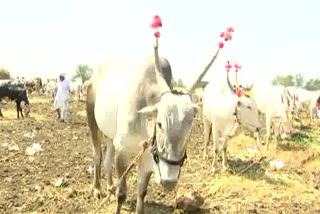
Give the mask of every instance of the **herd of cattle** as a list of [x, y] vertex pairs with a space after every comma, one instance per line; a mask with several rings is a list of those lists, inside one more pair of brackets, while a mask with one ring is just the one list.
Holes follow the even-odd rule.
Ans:
[[[102, 65], [87, 82], [77, 81], [72, 82], [72, 88], [79, 101], [81, 95], [86, 95], [86, 107], [88, 123], [92, 135], [94, 165], [93, 192], [96, 197], [100, 197], [101, 188], [100, 184], [102, 159], [109, 189], [113, 190], [112, 167], [114, 160], [117, 177], [121, 177], [128, 167], [129, 161], [141, 151], [141, 142], [148, 142], [143, 144], [147, 150], [138, 161], [138, 175], [137, 213], [143, 213], [144, 202], [151, 173], [155, 173], [155, 180], [161, 186], [167, 189], [173, 189], [176, 185], [179, 178], [181, 169], [187, 156], [186, 140], [191, 131], [193, 119], [198, 112], [202, 112], [204, 126], [205, 141], [204, 158], [207, 157], [207, 146], [212, 135], [214, 156], [211, 170], [216, 171], [218, 156], [222, 152], [222, 170], [228, 170], [227, 155], [227, 142], [241, 130], [246, 129], [253, 133], [259, 142], [262, 128], [266, 128], [266, 149], [268, 146], [271, 135], [277, 147], [277, 138], [289, 138], [293, 132], [293, 120], [300, 121], [301, 112], [306, 112], [312, 124], [314, 119], [319, 117], [320, 99], [320, 91], [310, 91], [300, 88], [279, 86], [259, 87], [253, 87], [254, 95], [247, 93], [240, 95], [236, 92], [237, 87], [230, 83], [228, 72], [225, 87], [210, 83], [204, 88], [202, 93], [195, 92], [202, 78], [211, 66], [212, 61], [189, 88], [179, 92], [172, 85], [172, 74], [170, 65], [167, 59], [158, 57], [158, 48], [157, 44], [154, 48], [154, 59], [149, 59], [135, 66], [115, 62]], [[18, 85], [3, 80], [0, 84], [0, 99], [5, 100], [6, 96], [17, 103], [17, 118], [22, 111], [25, 106], [25, 117], [30, 113], [30, 104], [27, 95], [36, 91], [41, 94], [54, 98], [58, 82], [52, 79], [43, 84], [41, 80], [35, 79], [32, 84]], [[117, 209], [119, 214], [122, 203], [126, 200], [126, 178], [125, 174], [117, 189]], [[195, 100], [195, 95], [202, 99], [202, 111]], [[102, 147], [105, 143], [104, 158], [102, 158]]]
[[[27, 96], [33, 93], [37, 93], [39, 95], [44, 95], [50, 97], [53, 102], [57, 89], [57, 79], [48, 79], [44, 84], [40, 78], [36, 78], [29, 81], [11, 81], [10, 79], [6, 80], [0, 80], [0, 117], [3, 117], [2, 108], [2, 102], [15, 101], [17, 110], [17, 116], [18, 118], [26, 116], [30, 113], [30, 105], [29, 100]], [[75, 79], [77, 80], [71, 81], [71, 93], [74, 94], [77, 100], [80, 101], [80, 98], [86, 94], [86, 89], [88, 82], [88, 80], [82, 84], [82, 81], [79, 79]]]
[[[107, 63], [101, 66], [90, 80], [87, 91], [87, 110], [88, 124], [92, 133], [94, 168], [93, 189], [94, 196], [100, 197], [101, 188], [100, 184], [102, 160], [107, 181], [109, 190], [113, 190], [112, 169], [114, 159], [117, 178], [122, 178], [116, 191], [117, 199], [117, 209], [116, 213], [120, 213], [121, 204], [125, 201], [127, 189], [125, 172], [129, 163], [141, 150], [141, 145], [148, 148], [138, 161], [137, 185], [138, 185], [136, 213], [143, 213], [144, 201], [151, 173], [155, 173], [155, 180], [161, 186], [167, 189], [171, 189], [175, 187], [179, 178], [181, 169], [187, 156], [186, 141], [192, 127], [193, 118], [199, 111], [198, 103], [194, 100], [195, 90], [210, 67], [213, 59], [189, 88], [179, 91], [175, 90], [171, 83], [172, 77], [171, 68], [167, 59], [158, 57], [158, 46], [154, 46], [154, 57], [133, 65], [117, 62]], [[224, 87], [220, 87], [213, 82], [207, 85], [200, 96], [203, 103], [202, 112], [206, 146], [212, 134], [214, 155], [212, 168], [215, 172], [219, 153], [222, 152], [222, 167], [225, 171], [228, 167], [226, 153], [228, 140], [234, 136], [242, 129], [250, 130], [258, 140], [262, 129], [266, 129], [266, 148], [273, 133], [276, 147], [277, 137], [288, 138], [293, 134], [293, 120], [299, 120], [300, 111], [307, 112], [311, 122], [315, 117], [319, 117], [320, 91], [308, 91], [300, 88], [277, 86], [271, 86], [262, 88], [254, 87], [252, 97], [247, 94], [240, 96], [236, 92], [237, 87], [232, 85], [227, 74], [227, 80]], [[104, 158], [102, 158], [102, 146], [105, 142]], [[204, 148], [204, 157], [206, 157], [206, 148]]]

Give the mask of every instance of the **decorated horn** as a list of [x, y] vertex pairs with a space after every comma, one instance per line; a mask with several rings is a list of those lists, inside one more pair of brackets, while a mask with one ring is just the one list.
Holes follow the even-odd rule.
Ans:
[[159, 31], [160, 27], [162, 27], [162, 22], [161, 18], [157, 15], [155, 15], [151, 24], [151, 27], [156, 30], [155, 31], [154, 35], [156, 40], [155, 39], [154, 51], [154, 55], [155, 69], [156, 77], [160, 90], [161, 93], [168, 91], [170, 91], [170, 89], [165, 80], [163, 77], [162, 71], [161, 69], [159, 56], [158, 49], [159, 44], [158, 40], [160, 36], [160, 32]]
[[[222, 41], [218, 43], [218, 49], [215, 53], [210, 61], [203, 71], [202, 71], [198, 77], [189, 88], [188, 90], [191, 94], [194, 91], [198, 84], [203, 78], [212, 65], [213, 63], [216, 59], [220, 51], [224, 46], [224, 42]], [[226, 31], [221, 33], [220, 36], [220, 37], [224, 39], [225, 42], [229, 41], [232, 39], [232, 35], [231, 35], [234, 31], [235, 30], [231, 27], [228, 27]]]
[[227, 82], [228, 86], [232, 93], [233, 92], [234, 94], [234, 89], [231, 83], [230, 82], [229, 76], [229, 72], [232, 67], [232, 64], [231, 66], [230, 61], [227, 61], [227, 65], [225, 67], [227, 71]]

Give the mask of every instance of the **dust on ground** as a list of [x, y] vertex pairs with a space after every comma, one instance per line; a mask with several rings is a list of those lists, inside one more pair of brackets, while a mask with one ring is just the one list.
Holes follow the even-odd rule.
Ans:
[[[71, 120], [69, 124], [60, 123], [55, 120], [56, 115], [49, 98], [33, 95], [30, 99], [32, 107], [30, 117], [23, 119], [16, 119], [14, 103], [10, 103], [4, 107], [5, 118], [0, 120], [0, 213], [91, 213], [96, 209], [103, 199], [98, 200], [92, 197], [92, 176], [91, 172], [92, 160], [91, 140], [85, 112], [85, 102], [70, 101], [70, 116]], [[193, 129], [188, 144], [188, 159], [183, 167], [181, 177], [178, 186], [191, 187], [203, 196], [205, 201], [198, 213], [320, 213], [320, 130], [319, 126], [297, 130], [295, 136], [290, 142], [281, 145], [277, 151], [272, 148], [265, 152], [266, 158], [261, 161], [253, 138], [241, 134], [229, 143], [228, 156], [231, 172], [226, 173], [218, 172], [213, 176], [210, 171], [212, 159], [210, 154], [208, 160], [202, 159], [203, 147], [203, 138], [201, 122], [198, 117], [194, 122]], [[152, 176], [146, 198], [145, 213], [184, 213], [184, 211], [175, 209], [175, 195], [177, 188], [172, 191], [165, 191], [156, 185]], [[136, 196], [136, 171], [132, 170], [128, 179], [128, 194], [127, 201], [123, 208], [121, 213], [134, 213]], [[109, 200], [102, 206], [98, 213], [112, 213], [115, 206], [115, 199], [112, 195]], [[26, 149], [34, 144], [40, 144], [42, 150], [32, 155], [26, 155]], [[283, 161], [284, 165], [280, 170], [274, 170], [269, 163], [275, 159]], [[103, 190], [107, 195], [106, 182], [103, 178], [102, 183]]]

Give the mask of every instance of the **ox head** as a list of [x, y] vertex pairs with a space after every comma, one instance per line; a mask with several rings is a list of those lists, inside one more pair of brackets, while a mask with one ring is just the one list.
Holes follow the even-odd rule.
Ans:
[[281, 99], [282, 103], [286, 106], [285, 109], [286, 109], [285, 111], [287, 118], [286, 120], [292, 121], [294, 118], [298, 118], [298, 109], [300, 105], [299, 99], [297, 94], [293, 91], [291, 90], [295, 90], [291, 88], [293, 87], [286, 87], [281, 95]]
[[280, 135], [281, 139], [289, 139], [291, 137], [293, 130], [293, 123], [292, 119], [289, 115], [291, 114], [291, 110], [290, 107], [282, 107], [285, 109], [285, 113], [283, 113], [281, 117], [280, 128]]
[[281, 95], [281, 99], [282, 105], [280, 109], [281, 113], [280, 131], [280, 135], [281, 139], [288, 139], [290, 138], [293, 131], [293, 120], [296, 116], [297, 119], [298, 110], [299, 106], [299, 99], [297, 95], [288, 88], [285, 88]]
[[154, 143], [152, 147], [152, 152], [155, 164], [154, 170], [155, 174], [156, 182], [166, 189], [172, 189], [176, 186], [182, 166], [186, 157], [186, 140], [191, 131], [193, 119], [197, 113], [199, 109], [198, 105], [193, 102], [191, 95], [199, 82], [212, 64], [213, 60], [200, 75], [199, 77], [186, 92], [180, 92], [170, 89], [162, 75], [159, 57], [158, 54], [158, 47], [157, 42], [154, 48], [155, 64], [155, 72], [160, 94], [159, 102], [154, 105], [143, 108], [138, 112], [147, 116], [148, 118], [149, 128], [153, 127], [154, 135]]
[[243, 128], [247, 129], [254, 132], [258, 131], [261, 126], [261, 124], [259, 120], [259, 113], [257, 105], [254, 99], [247, 95], [241, 92], [239, 93], [240, 89], [236, 89], [238, 88], [232, 86], [229, 79], [229, 72], [227, 72], [227, 80], [228, 86], [232, 94], [238, 96], [238, 101], [235, 108], [235, 115], [238, 122], [242, 127]]

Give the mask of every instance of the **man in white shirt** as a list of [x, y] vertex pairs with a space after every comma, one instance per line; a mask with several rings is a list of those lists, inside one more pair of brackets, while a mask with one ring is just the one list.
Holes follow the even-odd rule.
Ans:
[[71, 90], [69, 81], [65, 79], [65, 74], [60, 74], [59, 79], [57, 86], [57, 90], [54, 101], [54, 107], [56, 110], [58, 114], [57, 120], [59, 120], [62, 122], [66, 122], [67, 118], [68, 108], [70, 94]]

